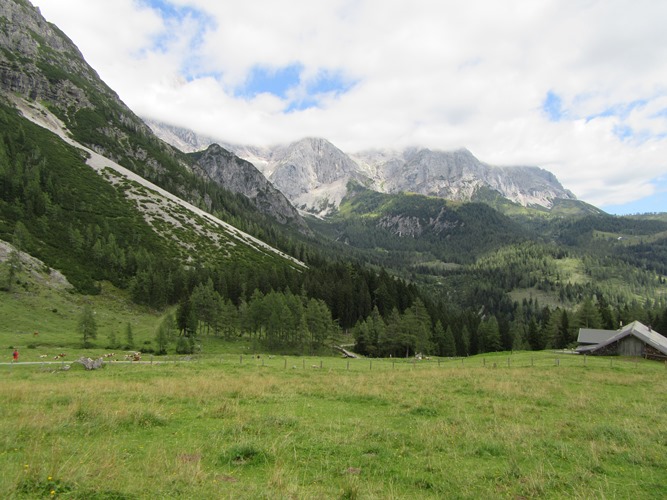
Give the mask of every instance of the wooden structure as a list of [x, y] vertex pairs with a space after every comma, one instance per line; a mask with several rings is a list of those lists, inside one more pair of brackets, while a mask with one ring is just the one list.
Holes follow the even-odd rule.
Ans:
[[576, 350], [581, 354], [604, 355], [639, 356], [648, 359], [664, 360], [667, 359], [667, 338], [657, 332], [637, 321], [635, 321], [614, 332], [606, 339], [596, 344], [586, 345], [580, 345]]
[[585, 346], [596, 345], [606, 341], [607, 340], [618, 333], [618, 330], [593, 329], [585, 328], [580, 328], [578, 335], [577, 342], [579, 346]]

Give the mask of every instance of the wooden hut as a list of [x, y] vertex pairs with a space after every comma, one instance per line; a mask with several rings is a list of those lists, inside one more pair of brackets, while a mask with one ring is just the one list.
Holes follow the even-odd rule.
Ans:
[[588, 345], [580, 345], [576, 351], [582, 354], [603, 355], [640, 356], [648, 359], [667, 360], [667, 338], [657, 332], [637, 321], [635, 321], [616, 331], [615, 334], [596, 344]]

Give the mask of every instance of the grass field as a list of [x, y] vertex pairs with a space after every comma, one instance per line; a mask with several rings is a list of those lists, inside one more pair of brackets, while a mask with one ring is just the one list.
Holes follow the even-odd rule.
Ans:
[[0, 490], [5, 498], [405, 498], [667, 498], [667, 368], [659, 362], [573, 356], [543, 352], [488, 355], [460, 360], [385, 360], [216, 355], [141, 364], [108, 363], [102, 370], [87, 372], [78, 364], [63, 372], [58, 364], [0, 365]]

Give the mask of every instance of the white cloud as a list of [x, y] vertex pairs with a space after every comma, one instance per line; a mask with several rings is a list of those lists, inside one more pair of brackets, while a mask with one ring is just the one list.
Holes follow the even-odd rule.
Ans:
[[[467, 147], [482, 160], [494, 164], [536, 164], [550, 170], [581, 199], [601, 206], [651, 194], [652, 181], [667, 172], [667, 32], [663, 25], [667, 15], [667, 3], [650, 0], [510, 0], [505, 2], [412, 0], [322, 0], [220, 2], [216, 0], [172, 0], [169, 15], [163, 16], [146, 1], [38, 0], [42, 13], [70, 36], [109, 85], [138, 113], [186, 126], [228, 141], [261, 144], [284, 142], [307, 136], [323, 136], [348, 152], [369, 147], [426, 146], [441, 149]], [[236, 90], [247, 82], [253, 68], [280, 69], [295, 65], [301, 68], [302, 81], [283, 98], [265, 93], [243, 98]], [[352, 86], [315, 97], [305, 95], [314, 79], [325, 72]], [[558, 121], [550, 120], [543, 107], [548, 92], [560, 98], [562, 114]], [[317, 107], [287, 112], [293, 101], [317, 100]]]

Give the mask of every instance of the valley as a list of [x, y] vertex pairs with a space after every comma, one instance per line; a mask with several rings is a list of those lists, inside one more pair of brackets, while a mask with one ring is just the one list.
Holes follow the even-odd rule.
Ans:
[[[104, 82], [69, 37], [26, 0], [0, 2], [0, 347], [0, 414], [0, 487], [7, 498], [135, 499], [142, 498], [665, 498], [665, 370], [657, 349], [652, 357], [575, 355], [580, 330], [609, 330], [640, 321], [653, 340], [667, 333], [667, 213], [613, 216], [577, 197], [548, 170], [536, 165], [492, 166], [463, 148], [447, 151], [418, 146], [346, 152], [322, 136], [269, 146], [233, 144], [171, 124], [141, 118]], [[86, 370], [80, 359], [101, 360], [95, 370]]]

